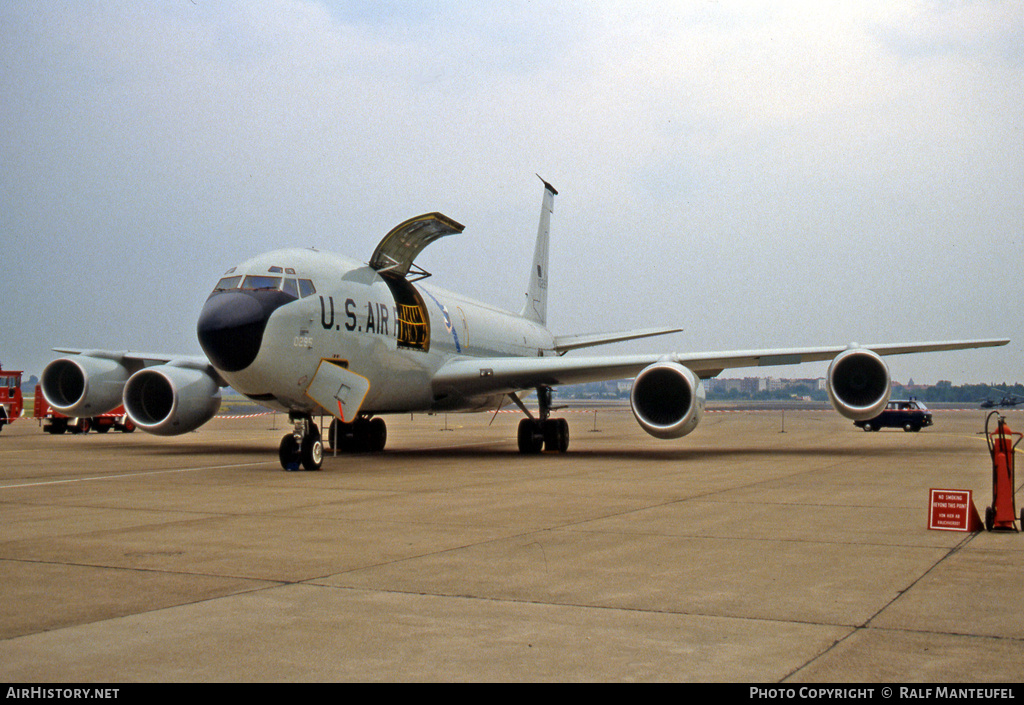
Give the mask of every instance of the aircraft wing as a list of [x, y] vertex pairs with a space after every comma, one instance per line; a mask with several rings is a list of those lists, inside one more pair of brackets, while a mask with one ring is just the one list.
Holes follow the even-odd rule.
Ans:
[[56, 352], [64, 354], [82, 355], [87, 357], [110, 360], [123, 364], [128, 369], [133, 372], [143, 368], [156, 365], [171, 364], [175, 366], [203, 371], [216, 381], [221, 388], [228, 385], [213, 367], [205, 356], [170, 355], [162, 353], [150, 353], [122, 350], [79, 349], [67, 348], [52, 348]]
[[848, 349], [857, 348], [870, 350], [881, 356], [955, 350], [1006, 345], [1010, 341], [1003, 339], [868, 345], [855, 345], [697, 353], [672, 353], [664, 355], [599, 356], [591, 357], [481, 358], [459, 358], [446, 363], [433, 377], [434, 394], [456, 394], [468, 396], [482, 394], [505, 393], [542, 386], [554, 386], [630, 378], [635, 376], [646, 367], [660, 361], [673, 361], [688, 368], [703, 379], [716, 377], [723, 369], [788, 365], [830, 360]]

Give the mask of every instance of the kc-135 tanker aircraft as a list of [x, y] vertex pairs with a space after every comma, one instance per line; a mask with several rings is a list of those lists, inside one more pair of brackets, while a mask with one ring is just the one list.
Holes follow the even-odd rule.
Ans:
[[[663, 439], [681, 438], [696, 428], [706, 407], [702, 382], [728, 368], [780, 365], [832, 360], [827, 375], [828, 394], [836, 411], [854, 421], [874, 417], [887, 405], [891, 377], [881, 356], [1005, 345], [1006, 339], [653, 355], [578, 357], [565, 354], [580, 348], [671, 333], [681, 329], [656, 328], [608, 334], [556, 335], [546, 328], [549, 226], [556, 190], [544, 181], [542, 208], [525, 303], [520, 313], [507, 312], [422, 283], [429, 274], [413, 263], [421, 251], [438, 238], [462, 232], [464, 226], [437, 212], [402, 222], [383, 238], [366, 264], [315, 250], [288, 249], [262, 254], [228, 270], [216, 284], [200, 313], [196, 332], [206, 358], [119, 351], [55, 349], [64, 355], [44, 368], [40, 385], [52, 409], [71, 417], [94, 416], [122, 405], [137, 427], [160, 436], [191, 432], [212, 418], [221, 404], [220, 388], [228, 386], [263, 405], [288, 413], [295, 428], [280, 441], [279, 454], [283, 468], [317, 470], [322, 466], [324, 445], [314, 418], [330, 414], [329, 447], [343, 452], [382, 451], [388, 434], [382, 416], [393, 413], [495, 410], [508, 398], [526, 414], [518, 426], [518, 448], [524, 454], [567, 451], [570, 433], [565, 419], [551, 417], [553, 386], [634, 377], [629, 401], [638, 424], [650, 435]], [[520, 396], [536, 390], [538, 410], [531, 413]]]

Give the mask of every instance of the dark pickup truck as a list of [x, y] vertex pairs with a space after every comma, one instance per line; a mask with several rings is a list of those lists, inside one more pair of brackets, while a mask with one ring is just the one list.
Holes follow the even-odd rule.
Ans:
[[933, 425], [932, 414], [923, 403], [915, 400], [900, 401], [889, 401], [886, 407], [878, 416], [871, 419], [859, 421], [853, 423], [867, 432], [876, 431], [883, 427], [894, 427], [901, 428], [907, 432], [918, 432], [921, 428]]

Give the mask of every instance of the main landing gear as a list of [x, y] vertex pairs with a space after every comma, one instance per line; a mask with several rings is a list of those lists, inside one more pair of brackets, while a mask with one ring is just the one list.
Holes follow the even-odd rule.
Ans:
[[[279, 449], [280, 463], [285, 470], [292, 471], [303, 469], [310, 471], [321, 470], [324, 454], [324, 446], [320, 431], [309, 415], [292, 413], [288, 419], [294, 423], [294, 430], [282, 438]], [[328, 434], [329, 448], [345, 453], [364, 452], [379, 452], [383, 450], [387, 440], [387, 426], [382, 418], [359, 417], [353, 423], [343, 423], [334, 418], [330, 424]]]
[[552, 392], [550, 387], [542, 386], [537, 388], [539, 407], [539, 418], [534, 418], [519, 398], [514, 394], [509, 395], [528, 417], [521, 420], [518, 429], [518, 446], [521, 454], [537, 454], [543, 450], [563, 453], [567, 451], [569, 443], [569, 427], [565, 418], [549, 418], [551, 410]]
[[384, 449], [387, 438], [387, 428], [384, 420], [378, 417], [371, 418], [359, 417], [352, 423], [343, 423], [336, 419], [332, 420], [329, 429], [329, 443], [331, 448], [346, 453], [369, 452], [380, 452]]

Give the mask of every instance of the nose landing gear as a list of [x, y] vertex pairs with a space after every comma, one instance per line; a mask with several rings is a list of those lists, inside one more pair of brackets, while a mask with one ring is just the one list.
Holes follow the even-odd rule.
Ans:
[[279, 456], [282, 467], [288, 471], [297, 471], [301, 468], [310, 471], [316, 471], [321, 469], [323, 460], [323, 447], [320, 431], [309, 415], [290, 414], [289, 418], [294, 424], [293, 432], [284, 436], [281, 441], [279, 448]]

